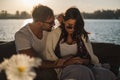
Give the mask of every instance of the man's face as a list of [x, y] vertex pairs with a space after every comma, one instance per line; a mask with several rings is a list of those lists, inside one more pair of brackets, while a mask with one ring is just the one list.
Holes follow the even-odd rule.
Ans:
[[42, 29], [46, 31], [51, 31], [53, 26], [55, 25], [54, 18], [54, 16], [53, 16], [49, 18], [45, 21], [43, 23]]

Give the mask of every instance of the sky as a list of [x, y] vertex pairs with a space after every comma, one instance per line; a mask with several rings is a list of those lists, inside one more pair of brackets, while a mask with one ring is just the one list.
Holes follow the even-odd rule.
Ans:
[[86, 12], [90, 13], [95, 11], [98, 10], [104, 10], [102, 9], [106, 10], [108, 9], [113, 10], [120, 9], [120, 0], [0, 0], [0, 12], [1, 10], [5, 10], [9, 13], [15, 13], [17, 10], [22, 11], [26, 11], [30, 13], [31, 13], [34, 6], [38, 4], [42, 4], [48, 6], [53, 9], [54, 13], [57, 14], [63, 13], [69, 8], [74, 6], [78, 8], [80, 8], [78, 9], [82, 12]]

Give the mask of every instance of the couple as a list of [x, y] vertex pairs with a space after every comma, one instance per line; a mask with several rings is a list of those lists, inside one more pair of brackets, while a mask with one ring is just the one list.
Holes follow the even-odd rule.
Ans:
[[99, 64], [99, 61], [97, 57], [93, 53], [92, 47], [89, 41], [88, 34], [89, 33], [85, 31], [84, 26], [84, 22], [79, 10], [76, 8], [69, 8], [65, 13], [65, 15], [63, 15], [59, 18], [60, 26], [53, 30], [52, 29], [55, 24], [54, 21], [54, 15], [53, 11], [49, 7], [42, 5], [37, 5], [33, 10], [32, 14], [33, 20], [33, 22], [28, 24], [19, 30], [15, 35], [15, 40], [16, 46], [18, 53], [26, 54], [32, 57], [38, 57], [43, 59], [42, 64], [43, 65], [38, 68], [40, 69], [35, 69], [37, 74], [37, 77], [33, 80], [58, 80], [58, 76], [59, 76], [59, 80], [115, 80], [115, 78], [116, 78], [114, 74], [108, 70], [101, 67], [96, 66], [94, 66]]

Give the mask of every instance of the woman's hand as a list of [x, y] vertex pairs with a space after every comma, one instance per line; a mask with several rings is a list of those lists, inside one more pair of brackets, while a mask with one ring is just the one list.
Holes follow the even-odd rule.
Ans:
[[64, 64], [66, 66], [74, 64], [89, 64], [89, 59], [84, 59], [79, 57], [75, 57], [73, 58], [72, 58], [68, 60], [65, 61]]
[[56, 64], [56, 67], [65, 67], [64, 63], [73, 57], [72, 55], [67, 55], [69, 56], [66, 56], [63, 58], [58, 59], [55, 64]]
[[59, 67], [57, 68], [62, 67], [63, 67], [63, 65], [65, 61], [65, 59], [58, 59], [56, 62], [56, 67]]

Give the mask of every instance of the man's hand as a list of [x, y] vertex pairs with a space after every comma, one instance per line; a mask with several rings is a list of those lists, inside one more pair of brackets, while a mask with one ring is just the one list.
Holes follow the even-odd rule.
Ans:
[[64, 64], [66, 66], [74, 64], [89, 64], [89, 59], [84, 59], [79, 57], [75, 57], [73, 58], [72, 58], [68, 60], [65, 61]]

